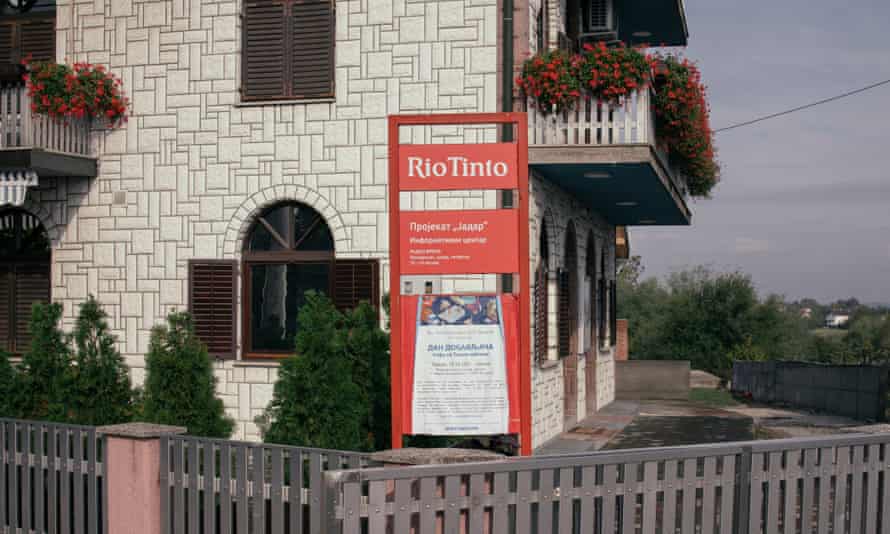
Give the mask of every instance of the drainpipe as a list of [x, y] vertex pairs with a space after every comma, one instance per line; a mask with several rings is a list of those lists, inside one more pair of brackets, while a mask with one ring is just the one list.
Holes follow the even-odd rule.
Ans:
[[[512, 93], [513, 76], [514, 36], [513, 16], [514, 14], [514, 0], [502, 0], [503, 4], [502, 59], [502, 111], [509, 112], [513, 110]], [[512, 125], [504, 125], [502, 133], [502, 140], [510, 143], [513, 139], [513, 134]]]

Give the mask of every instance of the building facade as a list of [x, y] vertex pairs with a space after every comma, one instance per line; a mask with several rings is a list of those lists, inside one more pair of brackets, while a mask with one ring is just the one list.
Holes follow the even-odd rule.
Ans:
[[[150, 330], [173, 310], [190, 310], [213, 358], [219, 393], [236, 424], [236, 439], [260, 439], [255, 419], [271, 400], [279, 359], [292, 351], [297, 312], [305, 289], [324, 290], [343, 309], [367, 299], [378, 307], [388, 290], [387, 118], [389, 114], [490, 112], [526, 108], [510, 81], [526, 56], [542, 46], [576, 46], [590, 24], [590, 5], [536, 0], [419, 0], [39, 0], [26, 14], [6, 7], [0, 18], [0, 63], [15, 65], [21, 57], [101, 64], [120, 77], [131, 104], [130, 121], [114, 131], [25, 120], [27, 98], [14, 65], [2, 70], [0, 165], [0, 226], [7, 242], [0, 268], [0, 347], [20, 353], [29, 342], [23, 316], [32, 301], [50, 299], [64, 306], [64, 328], [72, 327], [78, 305], [91, 293], [104, 305], [135, 383], [142, 383]], [[643, 109], [625, 143], [583, 142], [578, 146], [551, 138], [544, 118], [530, 111], [531, 267], [535, 277], [533, 291], [533, 443], [539, 445], [614, 399], [615, 228], [638, 224], [688, 224], [689, 216], [680, 187], [644, 131], [645, 101], [641, 96], [636, 109]], [[632, 20], [652, 20], [649, 32], [677, 32], [676, 23], [658, 22], [661, 11], [683, 12], [678, 0], [605, 2], [616, 38]], [[500, 207], [508, 196], [490, 191], [402, 194], [401, 209], [471, 209]], [[474, 143], [498, 141], [503, 133], [493, 127], [416, 127], [401, 131], [402, 143]], [[416, 291], [501, 291], [504, 283], [492, 276], [414, 279]], [[616, 191], [628, 195], [630, 216], [615, 211]], [[623, 15], [650, 10], [648, 17]], [[21, 247], [29, 238], [40, 246]], [[622, 183], [641, 183], [630, 191]]]

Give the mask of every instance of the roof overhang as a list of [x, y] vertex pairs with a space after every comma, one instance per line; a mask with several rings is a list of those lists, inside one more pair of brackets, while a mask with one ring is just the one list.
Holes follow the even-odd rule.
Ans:
[[656, 225], [654, 226], [691, 225], [691, 214], [683, 195], [662, 159], [649, 144], [632, 144], [616, 146], [603, 145], [593, 146], [529, 146], [529, 165], [535, 173], [558, 186], [617, 226]]
[[0, 149], [0, 171], [31, 170], [41, 176], [54, 177], [96, 177], [98, 173], [97, 162], [96, 158], [68, 155], [37, 148]]
[[647, 44], [653, 46], [686, 46], [688, 41], [688, 31], [683, 0], [625, 0], [617, 3], [619, 25], [618, 30], [618, 36], [620, 40], [628, 44]]

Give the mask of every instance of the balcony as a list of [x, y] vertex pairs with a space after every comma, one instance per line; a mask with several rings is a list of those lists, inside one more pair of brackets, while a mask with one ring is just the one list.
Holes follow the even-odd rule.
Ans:
[[621, 226], [650, 225], [687, 225], [691, 223], [691, 214], [686, 203], [687, 193], [685, 183], [681, 176], [669, 166], [667, 156], [659, 149], [655, 134], [655, 119], [651, 104], [651, 90], [632, 92], [621, 106], [587, 97], [580, 97], [572, 109], [558, 113], [542, 113], [530, 99], [526, 104], [528, 117], [529, 166], [538, 174], [557, 185], [605, 216], [610, 223]]
[[97, 173], [97, 164], [90, 121], [83, 119], [56, 119], [30, 113], [30, 101], [25, 86], [20, 82], [0, 82], [0, 173], [8, 176], [28, 173], [32, 175], [59, 177], [95, 177]]

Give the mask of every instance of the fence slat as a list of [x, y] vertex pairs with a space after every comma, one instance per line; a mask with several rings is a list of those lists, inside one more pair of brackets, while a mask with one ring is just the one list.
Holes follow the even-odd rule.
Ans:
[[321, 453], [316, 451], [309, 452], [309, 489], [310, 515], [310, 534], [322, 534], [322, 521], [320, 503], [319, 499], [322, 483], [322, 473], [323, 467]]
[[253, 459], [251, 467], [253, 496], [252, 495], [253, 517], [253, 527], [251, 531], [254, 534], [265, 534], [266, 530], [265, 515], [266, 508], [265, 504], [265, 468], [266, 464], [265, 459], [265, 450], [261, 447], [257, 446], [252, 448], [252, 455]]
[[574, 485], [574, 469], [570, 467], [560, 469], [560, 493], [559, 516], [558, 520], [559, 524], [559, 534], [572, 534], [573, 530], [574, 500], [573, 496], [575, 488]]
[[[486, 488], [485, 474], [474, 474], [470, 476], [468, 492], [470, 498], [469, 513], [469, 534], [483, 534], [483, 523], [485, 516], [484, 508], [481, 502], [482, 496], [487, 493]], [[403, 531], [395, 529], [398, 533]]]
[[818, 450], [814, 449], [804, 449], [801, 503], [801, 534], [810, 534], [813, 530], [813, 510], [816, 480], [818, 472], [817, 469]]
[[461, 486], [461, 479], [459, 475], [445, 476], [444, 487], [445, 504], [444, 523], [444, 534], [458, 534], [460, 530], [460, 523], [461, 517], [457, 502], [460, 496]]
[[[411, 516], [410, 506], [411, 494], [411, 480], [396, 480], [395, 485], [394, 517], [393, 524], [393, 532], [410, 532]], [[480, 534], [481, 534], [481, 523], [480, 525]]]
[[220, 462], [219, 467], [220, 471], [219, 498], [220, 506], [218, 526], [220, 534], [232, 534], [233, 519], [232, 510], [232, 496], [231, 491], [233, 475], [232, 466], [232, 452], [230, 443], [225, 442], [220, 445]]
[[[0, 529], [4, 529], [9, 524], [8, 520], [9, 516], [7, 506], [7, 499], [5, 496], [11, 492], [7, 484], [7, 467], [9, 463], [9, 455], [7, 445], [7, 427], [8, 423], [4, 421], [0, 421], [0, 488], [0, 492], [4, 497], [0, 499]], [[3, 88], [0, 86], [0, 122], [5, 119], [3, 104], [6, 101], [7, 95], [3, 93]], [[2, 137], [0, 137], [0, 143], [2, 143]]]
[[186, 530], [185, 521], [186, 517], [185, 496], [184, 484], [185, 480], [185, 443], [183, 438], [176, 438], [173, 440], [174, 446], [173, 451], [174, 481], [173, 491], [174, 495], [174, 528], [175, 534], [185, 534]]
[[250, 533], [249, 526], [250, 519], [249, 514], [248, 479], [248, 449], [246, 445], [240, 444], [237, 448], [237, 465], [236, 469], [237, 475], [237, 495], [238, 499], [237, 508], [237, 534], [246, 534]]
[[783, 515], [782, 513], [784, 534], [796, 534], [797, 530], [797, 508], [798, 478], [796, 474], [799, 465], [800, 455], [800, 451], [796, 450], [790, 450], [786, 452], [785, 471], [783, 478], [785, 491], [784, 496]]
[[847, 513], [847, 478], [850, 468], [850, 447], [846, 446], [842, 446], [836, 448], [836, 469], [834, 501], [834, 523], [833, 531], [837, 533], [845, 532], [845, 528]]
[[851, 532], [860, 532], [863, 518], [863, 471], [865, 468], [865, 446], [858, 445], [853, 448], [852, 483], [849, 516]]
[[890, 534], [890, 443], [886, 443], [882, 445], [881, 470], [883, 474], [883, 480], [881, 510], [881, 524], [882, 534]]
[[29, 532], [31, 528], [31, 515], [33, 508], [31, 489], [31, 445], [32, 425], [28, 424], [23, 424], [21, 428], [21, 446], [20, 467], [21, 465], [20, 477], [19, 504], [21, 508], [21, 527], [24, 532]]
[[686, 459], [683, 464], [683, 493], [682, 516], [682, 533], [693, 532], [695, 528], [696, 495], [697, 463], [697, 459]]
[[749, 523], [748, 532], [751, 534], [757, 534], [761, 532], [764, 505], [763, 501], [764, 453], [754, 453], [751, 457], [751, 476], [749, 505], [750, 509], [749, 514]]
[[594, 530], [595, 512], [595, 499], [594, 494], [596, 483], [596, 468], [592, 466], [587, 466], [581, 469], [582, 477], [582, 484], [581, 489], [582, 493], [580, 505], [580, 532], [591, 532]]
[[539, 494], [538, 507], [538, 528], [537, 532], [541, 533], [551, 531], [553, 523], [553, 505], [554, 483], [554, 473], [552, 469], [542, 469], [539, 473], [540, 478], [538, 496]]
[[[204, 508], [202, 532], [209, 534], [214, 534], [216, 531], [215, 519], [216, 515], [216, 493], [214, 489], [214, 484], [216, 477], [215, 471], [216, 469], [215, 446], [211, 443], [205, 443], [203, 451], [203, 482], [202, 489], [204, 493], [203, 504]], [[197, 493], [198, 487], [193, 490]]]
[[507, 500], [507, 495], [509, 491], [509, 473], [495, 473], [493, 483], [493, 494], [495, 502], [492, 514], [492, 532], [503, 532], [507, 531], [509, 524]]
[[702, 502], [701, 523], [701, 534], [712, 534], [715, 530], [715, 501], [716, 497], [715, 492], [716, 487], [719, 481], [717, 474], [717, 457], [709, 456], [704, 459]]
[[877, 532], [877, 520], [879, 513], [877, 504], [878, 492], [878, 474], [880, 471], [880, 445], [868, 445], [868, 456], [866, 470], [866, 494], [864, 515], [865, 517], [865, 532]]
[[834, 454], [835, 452], [833, 448], [821, 448], [819, 452], [819, 494], [818, 519], [818, 534], [828, 534], [829, 528], [831, 511], [830, 504], [830, 498], [832, 475], [834, 471]]
[[87, 517], [88, 521], [87, 526], [87, 530], [89, 534], [100, 534], [101, 530], [101, 526], [98, 513], [99, 507], [99, 482], [97, 466], [98, 460], [98, 445], [96, 429], [92, 427], [87, 433], [87, 448], [86, 452], [87, 462], [87, 481], [88, 485], [87, 498]]
[[433, 534], [436, 530], [436, 513], [431, 506], [436, 496], [436, 479], [431, 477], [425, 477], [420, 480], [420, 499], [423, 504], [420, 510], [419, 525], [419, 534]]
[[283, 451], [280, 447], [271, 450], [271, 478], [270, 495], [271, 503], [270, 507], [271, 523], [271, 528], [270, 532], [273, 534], [284, 534], [284, 503], [283, 499], [284, 487], [284, 472]]
[[735, 455], [728, 455], [723, 457], [723, 473], [721, 489], [720, 493], [721, 497], [720, 516], [720, 534], [731, 534], [734, 525], [733, 518], [736, 495], [740, 490], [741, 485], [736, 483], [737, 473]]
[[60, 480], [57, 466], [59, 447], [59, 433], [55, 425], [48, 425], [47, 430], [47, 483], [48, 487], [47, 496], [47, 516], [48, 530], [49, 534], [56, 534], [58, 531], [59, 509], [58, 486]]
[[662, 524], [662, 530], [667, 534], [675, 534], [676, 530], [676, 518], [677, 502], [676, 500], [678, 488], [677, 476], [678, 468], [678, 462], [674, 460], [669, 460], [664, 463], [664, 478]]
[[290, 519], [291, 531], [296, 532], [303, 532], [303, 496], [304, 476], [303, 455], [301, 451], [297, 449], [292, 449], [289, 456], [290, 488], [289, 496], [290, 508], [289, 513]]
[[782, 452], [770, 452], [768, 455], [768, 467], [769, 473], [767, 479], [768, 486], [767, 493], [767, 518], [765, 530], [767, 534], [778, 534], [778, 527], [779, 511], [781, 504], [779, 499], [780, 493], [780, 481]]
[[636, 534], [636, 528], [637, 492], [639, 465], [631, 463], [625, 464], [624, 479], [624, 493], [622, 501], [622, 534]]
[[654, 532], [656, 521], [657, 493], [657, 485], [658, 467], [657, 462], [651, 461], [647, 461], [644, 465], [643, 470], [644, 474], [643, 481], [643, 505], [642, 528], [642, 532]]
[[[344, 497], [343, 502], [344, 513], [343, 530], [343, 534], [352, 533], [357, 533], [361, 531], [360, 526], [361, 516], [360, 512], [361, 508], [361, 483], [355, 483], [352, 482], [344, 484], [343, 493]], [[370, 530], [368, 534], [377, 534]], [[423, 531], [427, 533], [433, 531]]]
[[200, 516], [201, 518], [200, 509], [201, 503], [199, 497], [200, 497], [199, 476], [200, 472], [199, 463], [199, 446], [197, 440], [189, 440], [187, 443], [187, 501], [188, 508], [187, 512], [188, 534], [199, 534]]
[[172, 520], [171, 502], [170, 459], [170, 453], [171, 443], [169, 437], [163, 436], [160, 441], [160, 453], [159, 457], [160, 471], [159, 479], [161, 488], [160, 513], [161, 534], [171, 534], [172, 526], [171, 520]]
[[616, 528], [615, 521], [617, 474], [617, 466], [613, 464], [608, 464], [603, 467], [603, 486], [602, 509], [602, 528], [604, 532], [614, 532]]

